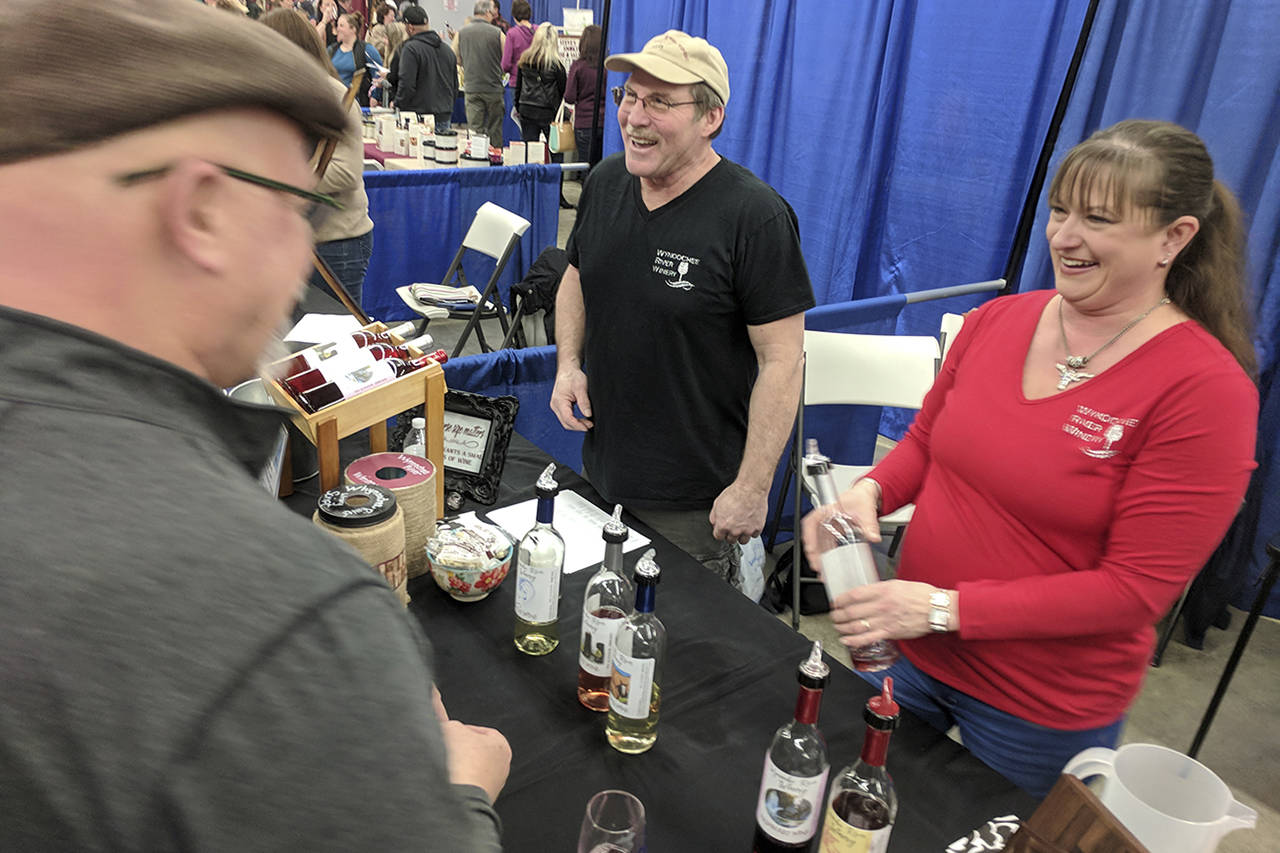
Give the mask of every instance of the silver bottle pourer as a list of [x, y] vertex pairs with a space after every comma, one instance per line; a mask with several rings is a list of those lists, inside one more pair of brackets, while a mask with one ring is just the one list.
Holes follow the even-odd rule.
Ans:
[[621, 520], [623, 509], [622, 504], [616, 504], [613, 513], [612, 518], [606, 522], [603, 528], [603, 536], [606, 541], [620, 542], [625, 541], [629, 534], [629, 529]]
[[648, 548], [642, 555], [637, 562], [635, 569], [636, 581], [642, 580], [651, 583], [657, 583], [661, 572], [660, 568], [654, 559], [656, 551], [652, 548]]
[[830, 671], [828, 665], [822, 660], [822, 645], [820, 640], [814, 640], [808, 658], [800, 664], [800, 669], [803, 674], [814, 679], [826, 679]]
[[555, 493], [558, 489], [558, 484], [554, 477], [556, 467], [556, 463], [552, 462], [545, 468], [536, 481], [535, 488], [540, 491]]

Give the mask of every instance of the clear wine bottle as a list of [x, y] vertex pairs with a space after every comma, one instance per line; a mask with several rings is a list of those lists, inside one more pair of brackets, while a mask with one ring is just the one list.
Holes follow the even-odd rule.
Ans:
[[[839, 595], [855, 587], [877, 582], [881, 579], [870, 546], [851, 517], [842, 510], [839, 504], [839, 493], [831, 471], [830, 460], [820, 453], [816, 439], [807, 439], [803, 464], [806, 475], [813, 484], [818, 505], [825, 508], [826, 515], [818, 529], [816, 547], [820, 555], [822, 579], [829, 599], [834, 602]], [[854, 669], [861, 671], [879, 671], [891, 666], [899, 656], [898, 645], [891, 640], [883, 640], [849, 650]]]
[[656, 587], [660, 578], [660, 568], [653, 559], [654, 550], [649, 548], [636, 564], [634, 579], [636, 586], [635, 611], [620, 626], [614, 638], [608, 714], [605, 729], [608, 743], [622, 753], [635, 754], [649, 750], [656, 741], [667, 638], [665, 627], [655, 614]]
[[815, 640], [807, 659], [799, 665], [797, 676], [800, 685], [793, 720], [777, 730], [766, 754], [756, 809], [756, 826], [753, 853], [772, 853], [807, 849], [818, 830], [830, 767], [825, 740], [817, 725], [823, 692], [829, 676], [829, 668], [823, 660], [821, 643]]
[[887, 849], [898, 806], [897, 794], [891, 777], [885, 768], [887, 753], [892, 732], [899, 720], [899, 707], [893, 699], [892, 676], [885, 677], [881, 694], [871, 698], [864, 709], [864, 716], [867, 726], [860, 758], [851, 765], [843, 769], [831, 786], [819, 850], [823, 853], [884, 853]]
[[558, 485], [554, 478], [556, 463], [550, 463], [535, 484], [537, 499], [536, 522], [520, 541], [517, 552], [514, 643], [521, 652], [535, 656], [548, 654], [559, 645], [558, 624], [561, 580], [565, 553], [564, 540], [553, 526], [554, 506]]
[[605, 552], [600, 568], [588, 581], [584, 594], [579, 648], [578, 699], [586, 707], [594, 711], [607, 712], [609, 707], [609, 689], [612, 670], [612, 642], [618, 628], [633, 610], [635, 591], [623, 570], [623, 546], [630, 532], [621, 520], [622, 506], [616, 504], [612, 518], [603, 526], [602, 537], [605, 542]]

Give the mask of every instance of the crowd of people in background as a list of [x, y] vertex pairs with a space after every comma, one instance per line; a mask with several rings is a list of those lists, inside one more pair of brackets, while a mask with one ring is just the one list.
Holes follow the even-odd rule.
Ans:
[[[579, 39], [579, 57], [567, 71], [560, 58], [558, 30], [548, 22], [534, 25], [529, 0], [513, 0], [511, 11], [514, 24], [507, 23], [496, 0], [478, 0], [460, 32], [445, 24], [443, 38], [416, 0], [375, 3], [364, 0], [198, 0], [203, 3], [259, 20], [294, 41], [323, 64], [339, 93], [350, 87], [357, 71], [364, 71], [347, 131], [332, 160], [321, 188], [344, 202], [341, 214], [331, 214], [317, 228], [317, 250], [358, 305], [372, 249], [373, 227], [363, 186], [359, 108], [383, 106], [434, 117], [436, 131], [451, 130], [453, 107], [461, 87], [466, 89], [467, 127], [485, 134], [493, 147], [503, 147], [504, 89], [509, 86], [524, 141], [550, 140], [550, 124], [557, 118], [562, 102], [571, 110], [578, 160], [588, 160], [593, 149], [599, 159], [602, 132], [591, 133], [597, 109], [596, 93], [602, 34], [599, 26], [587, 26]], [[316, 275], [311, 284], [324, 291], [324, 282]]]
[[[546, 139], [563, 101], [572, 117], [579, 160], [587, 160], [593, 144], [601, 151], [601, 133], [591, 134], [596, 112], [596, 87], [601, 28], [589, 25], [579, 39], [579, 57], [566, 72], [559, 56], [558, 31], [549, 23], [535, 25], [529, 0], [513, 0], [509, 23], [496, 0], [479, 0], [461, 32], [446, 24], [442, 39], [417, 1], [371, 3], [364, 0], [199, 0], [256, 19], [277, 10], [293, 10], [305, 16], [316, 30], [340, 79], [349, 86], [357, 68], [365, 69], [365, 85], [356, 95], [361, 106], [383, 106], [436, 115], [437, 129], [449, 129], [453, 102], [461, 86], [466, 92], [469, 128], [486, 135], [494, 147], [504, 146], [502, 125], [506, 110], [501, 98], [504, 87], [511, 90], [523, 141]], [[415, 74], [401, 75], [398, 68], [402, 49], [416, 33]], [[456, 73], [443, 69], [444, 54], [457, 64]], [[422, 62], [434, 72], [427, 78]]]

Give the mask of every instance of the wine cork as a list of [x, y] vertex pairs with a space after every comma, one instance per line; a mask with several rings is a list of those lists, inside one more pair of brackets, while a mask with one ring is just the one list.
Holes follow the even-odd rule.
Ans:
[[431, 461], [422, 457], [400, 453], [386, 452], [366, 456], [354, 461], [345, 469], [344, 479], [347, 483], [372, 485], [391, 490], [404, 513], [407, 577], [412, 578], [429, 572], [426, 554], [426, 542], [435, 535], [437, 514], [435, 485], [437, 472]]
[[372, 568], [379, 572], [393, 589], [403, 604], [410, 603], [406, 585], [405, 537], [404, 514], [391, 490], [374, 485], [351, 484], [327, 491], [320, 496], [313, 518], [313, 523], [344, 541], [358, 552]]

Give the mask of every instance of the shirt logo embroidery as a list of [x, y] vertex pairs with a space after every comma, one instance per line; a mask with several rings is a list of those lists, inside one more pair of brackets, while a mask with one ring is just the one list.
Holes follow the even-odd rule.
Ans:
[[1102, 459], [1111, 458], [1120, 452], [1112, 447], [1123, 439], [1127, 429], [1135, 427], [1140, 423], [1139, 419], [1118, 417], [1096, 410], [1084, 405], [1077, 405], [1075, 411], [1062, 426], [1062, 431], [1086, 443], [1080, 449], [1082, 453], [1093, 458]]
[[692, 289], [696, 286], [685, 278], [691, 268], [700, 265], [700, 259], [672, 252], [662, 249], [657, 249], [652, 265], [652, 271], [665, 279], [668, 287], [680, 289], [687, 291]]

